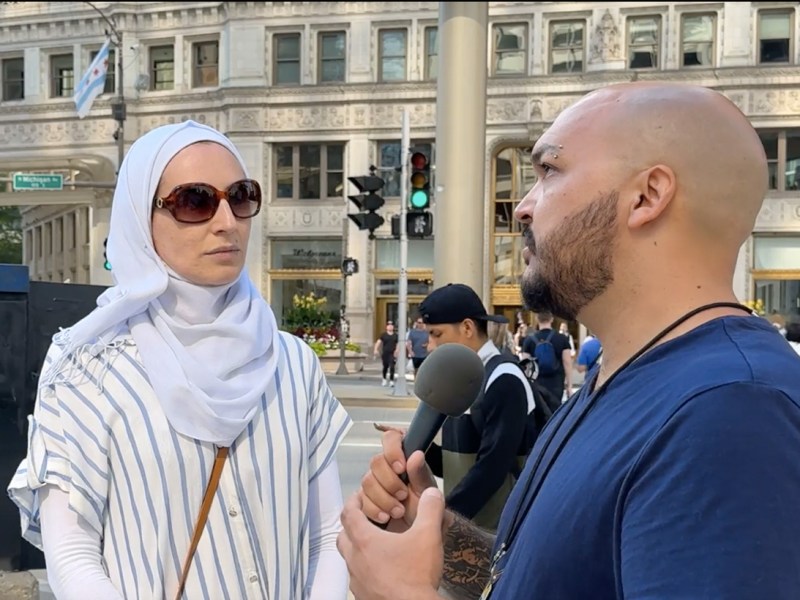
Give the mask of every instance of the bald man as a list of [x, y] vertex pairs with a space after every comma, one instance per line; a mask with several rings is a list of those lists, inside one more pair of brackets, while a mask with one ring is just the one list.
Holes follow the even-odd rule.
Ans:
[[[536, 143], [531, 157], [539, 180], [515, 211], [524, 228], [526, 264], [521, 288], [528, 308], [583, 322], [603, 342], [604, 362], [590, 373], [582, 390], [555, 414], [539, 438], [507, 504], [495, 538], [445, 508], [419, 452], [404, 460], [399, 432], [385, 433], [382, 453], [374, 457], [358, 494], [346, 503], [338, 545], [350, 568], [351, 588], [359, 599], [437, 599], [440, 583], [451, 598], [578, 600], [797, 599], [800, 589], [800, 359], [768, 322], [738, 304], [731, 285], [739, 248], [751, 232], [767, 188], [767, 162], [758, 136], [742, 113], [722, 95], [704, 88], [655, 84], [610, 86], [589, 94], [560, 115]], [[385, 531], [369, 523], [382, 517], [392, 516]], [[397, 475], [407, 470], [409, 486]]]

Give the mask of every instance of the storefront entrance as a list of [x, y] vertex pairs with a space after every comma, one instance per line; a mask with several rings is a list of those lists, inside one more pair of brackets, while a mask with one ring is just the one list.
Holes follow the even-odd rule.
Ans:
[[[399, 283], [396, 272], [376, 272], [376, 296], [374, 318], [373, 340], [377, 339], [385, 330], [386, 323], [390, 321], [398, 328], [399, 306]], [[407, 315], [406, 330], [410, 329], [420, 304], [433, 288], [432, 283], [432, 271], [425, 270], [415, 271], [409, 272], [407, 291]]]

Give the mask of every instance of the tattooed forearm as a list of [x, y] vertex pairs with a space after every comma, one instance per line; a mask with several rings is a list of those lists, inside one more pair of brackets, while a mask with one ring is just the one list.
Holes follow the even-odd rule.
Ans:
[[444, 544], [444, 562], [443, 587], [456, 599], [471, 600], [478, 599], [488, 581], [494, 536], [460, 516], [451, 513], [453, 520], [445, 535]]

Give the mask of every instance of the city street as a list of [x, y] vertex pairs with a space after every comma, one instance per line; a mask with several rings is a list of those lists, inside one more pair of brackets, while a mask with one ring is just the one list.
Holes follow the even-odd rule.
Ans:
[[[413, 395], [406, 398], [392, 395], [391, 388], [381, 387], [379, 377], [371, 378], [367, 376], [360, 380], [358, 374], [349, 376], [330, 376], [329, 380], [331, 387], [348, 412], [354, 422], [338, 453], [338, 460], [344, 499], [360, 487], [360, 481], [368, 466], [370, 458], [380, 450], [381, 433], [374, 429], [373, 422], [402, 427], [407, 427], [413, 415], [417, 402]], [[408, 388], [413, 389], [411, 383]]]

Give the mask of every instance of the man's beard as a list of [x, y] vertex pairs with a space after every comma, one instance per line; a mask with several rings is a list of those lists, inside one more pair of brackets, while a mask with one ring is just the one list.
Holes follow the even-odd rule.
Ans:
[[524, 272], [521, 284], [522, 296], [527, 308], [535, 312], [548, 311], [565, 320], [575, 320], [579, 312], [589, 303], [606, 290], [613, 280], [613, 264], [612, 257], [617, 217], [618, 192], [613, 193], [594, 199], [586, 209], [565, 218], [562, 223], [543, 240], [535, 242], [531, 228], [527, 225], [523, 232], [526, 243], [532, 254], [529, 265]]

